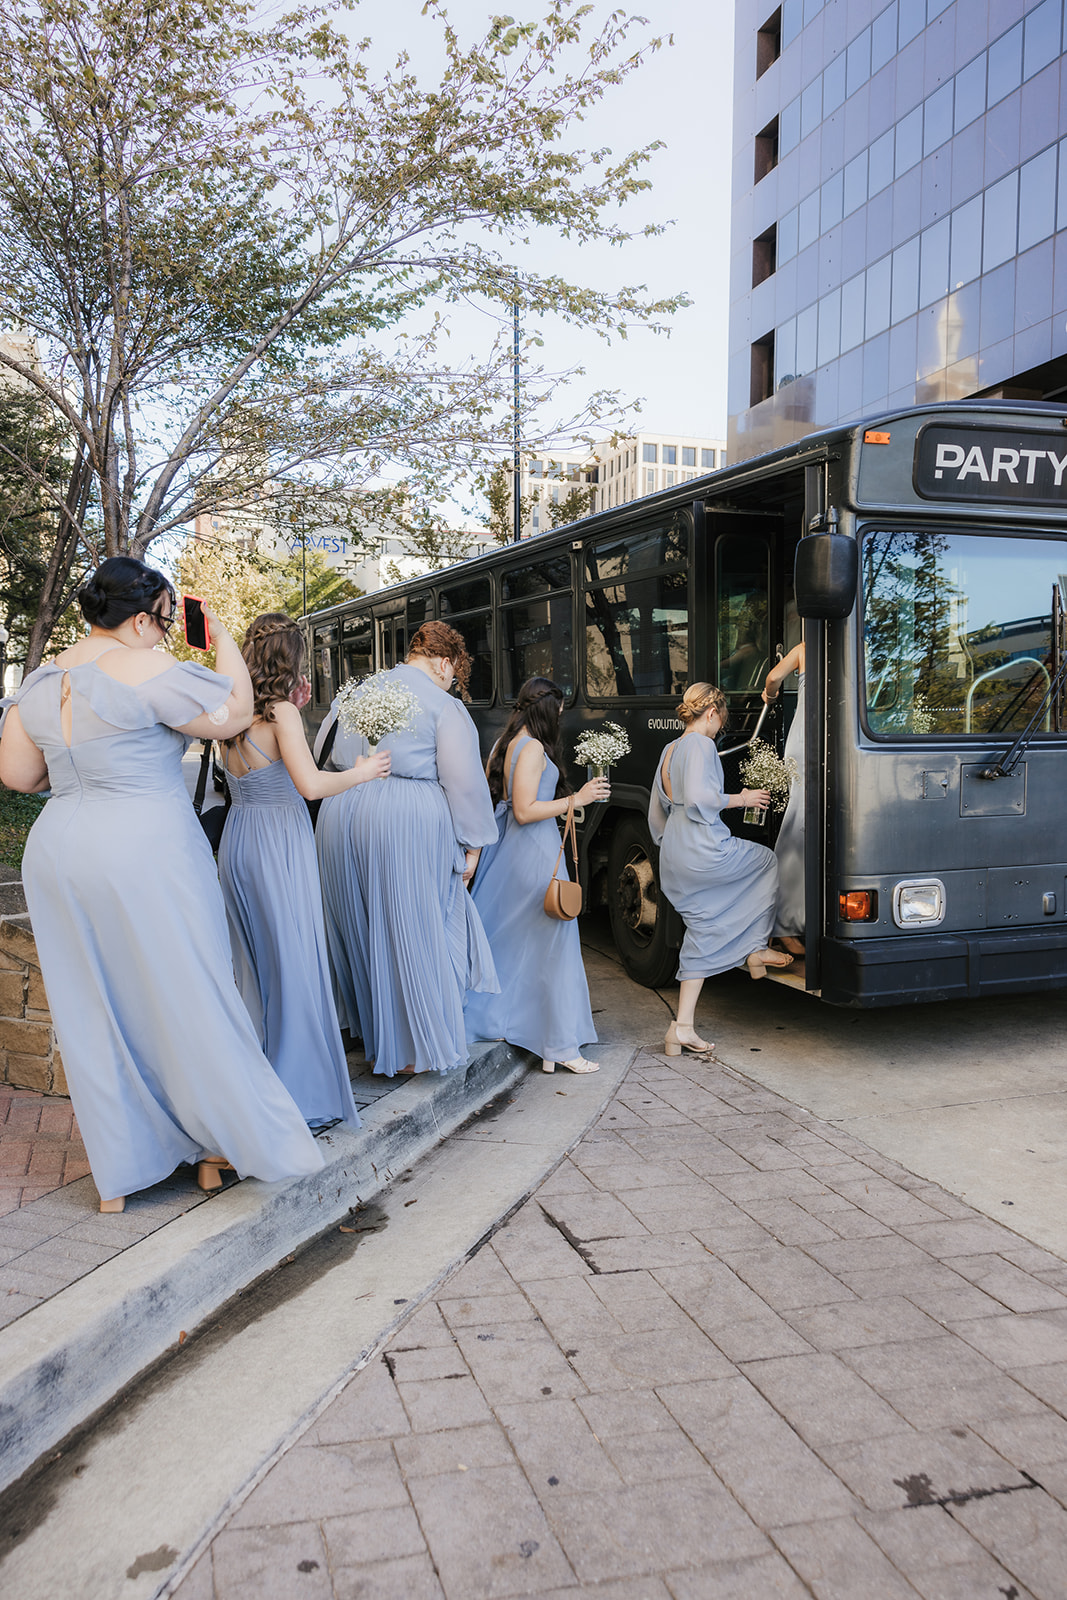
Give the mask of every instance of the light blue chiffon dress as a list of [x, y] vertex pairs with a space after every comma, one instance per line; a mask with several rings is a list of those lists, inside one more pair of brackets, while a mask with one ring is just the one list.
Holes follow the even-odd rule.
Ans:
[[726, 804], [722, 764], [713, 741], [700, 734], [689, 734], [669, 747], [669, 774], [674, 800], [668, 799], [662, 783], [662, 755], [657, 765], [648, 819], [652, 836], [660, 849], [660, 883], [686, 925], [677, 979], [704, 978], [744, 964], [747, 955], [767, 946], [773, 924], [777, 885], [777, 859], [766, 846], [734, 837], [720, 815]]
[[778, 892], [774, 931], [778, 936], [803, 937], [805, 927], [804, 796], [804, 675], [800, 673], [796, 707], [784, 748], [785, 757], [795, 759], [801, 777], [793, 782], [775, 846], [775, 853], [778, 863]]
[[210, 847], [190, 803], [180, 767], [187, 741], [174, 729], [222, 706], [232, 681], [194, 664], [176, 664], [138, 688], [118, 683], [93, 662], [69, 668], [73, 739], [64, 740], [60, 712], [64, 669], [51, 663], [36, 670], [23, 683], [17, 701], [24, 729], [45, 756], [52, 793], [29, 835], [22, 868], [25, 891], [48, 998], [76, 1114], [95, 1182], [103, 1198], [133, 1194], [206, 1154], [223, 1154], [241, 1174], [274, 1180], [318, 1171], [324, 1160], [302, 1116], [266, 1059], [234, 982], [224, 906]]
[[[377, 1074], [392, 1076], [411, 1063], [417, 1071], [448, 1071], [468, 1062], [462, 1004], [467, 989], [496, 991], [496, 973], [481, 921], [462, 880], [466, 850], [495, 843], [497, 830], [473, 721], [460, 701], [441, 690], [420, 669], [401, 664], [389, 674], [417, 697], [418, 709], [412, 729], [385, 737], [378, 748], [392, 753], [391, 776], [362, 784], [323, 801], [316, 830], [329, 951], [341, 1024], [360, 1037]], [[348, 768], [369, 747], [361, 737], [339, 731], [330, 760], [336, 768]]]
[[[577, 921], [557, 921], [544, 914], [544, 895], [559, 853], [560, 831], [554, 818], [520, 825], [508, 798], [497, 805], [498, 842], [482, 852], [471, 895], [489, 938], [500, 984], [499, 994], [470, 994], [466, 1004], [467, 1033], [471, 1038], [504, 1039], [549, 1061], [568, 1061], [580, 1054], [582, 1046], [596, 1041]], [[547, 758], [535, 799], [543, 801], [554, 799], [559, 769]], [[516, 761], [529, 736], [519, 739], [510, 766], [507, 789], [510, 797]], [[565, 855], [558, 876], [569, 877]]]
[[[280, 758], [262, 767], [226, 773], [231, 800], [218, 855], [219, 875], [226, 907], [237, 984], [268, 1059], [311, 1127], [342, 1120], [359, 1127], [331, 986], [314, 834], [308, 808]], [[231, 746], [226, 761], [242, 758]], [[246, 743], [260, 750], [246, 735]]]

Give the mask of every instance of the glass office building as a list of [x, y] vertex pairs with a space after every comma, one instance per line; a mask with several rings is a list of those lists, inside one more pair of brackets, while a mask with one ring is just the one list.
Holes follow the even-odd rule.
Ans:
[[735, 462], [823, 427], [883, 409], [974, 395], [1067, 399], [1067, 136], [1067, 65], [1063, 0], [785, 0], [737, 0], [729, 384], [729, 460]]

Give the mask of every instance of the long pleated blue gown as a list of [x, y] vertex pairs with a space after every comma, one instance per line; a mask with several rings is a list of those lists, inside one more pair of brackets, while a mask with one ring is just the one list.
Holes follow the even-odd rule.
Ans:
[[777, 863], [773, 852], [763, 845], [734, 837], [720, 815], [726, 804], [722, 766], [714, 742], [701, 734], [688, 734], [670, 747], [669, 771], [673, 800], [668, 798], [662, 782], [663, 757], [658, 761], [649, 812], [650, 831], [660, 850], [660, 880], [665, 893], [682, 917], [686, 928], [677, 975], [678, 980], [707, 977], [744, 964], [747, 955], [766, 947], [773, 924], [777, 885]]
[[[264, 766], [226, 774], [231, 800], [218, 855], [219, 874], [227, 913], [237, 984], [267, 1057], [311, 1127], [342, 1120], [359, 1127], [331, 987], [314, 835], [309, 812], [281, 759]], [[241, 759], [231, 750], [228, 763]]]
[[778, 862], [778, 889], [774, 933], [784, 936], [802, 937], [805, 929], [805, 868], [804, 851], [805, 841], [804, 784], [803, 779], [805, 755], [804, 732], [804, 675], [800, 673], [796, 707], [785, 745], [784, 757], [796, 760], [800, 776], [793, 781], [774, 851]]
[[[323, 801], [316, 830], [329, 952], [341, 1024], [361, 1036], [376, 1073], [391, 1076], [411, 1064], [418, 1071], [448, 1071], [468, 1061], [463, 1014], [465, 991], [497, 989], [495, 969], [480, 918], [462, 881], [466, 850], [494, 843], [498, 831], [479, 755], [477, 731], [466, 709], [418, 669], [402, 664], [390, 674], [417, 697], [418, 710], [412, 729], [386, 737], [378, 748], [392, 753], [391, 776], [362, 784]], [[359, 736], [338, 732], [331, 759], [335, 767], [349, 767], [368, 746]]]
[[[497, 806], [498, 842], [482, 852], [472, 894], [492, 949], [500, 985], [499, 994], [469, 994], [465, 1007], [469, 1038], [504, 1039], [549, 1061], [568, 1061], [580, 1054], [583, 1045], [596, 1042], [577, 922], [549, 919], [544, 910], [545, 892], [559, 853], [560, 831], [554, 818], [522, 824], [516, 820], [509, 797]], [[547, 757], [535, 798], [540, 801], [553, 799], [560, 772]], [[511, 761], [508, 784], [510, 796], [517, 756], [530, 738], [519, 739]], [[570, 877], [565, 856], [557, 875]]]
[[64, 740], [60, 711], [64, 669], [50, 663], [29, 675], [17, 696], [22, 725], [46, 758], [52, 794], [28, 836], [22, 877], [49, 1002], [77, 1118], [96, 1185], [104, 1198], [133, 1194], [206, 1154], [223, 1154], [241, 1174], [272, 1180], [318, 1171], [324, 1159], [300, 1112], [267, 1061], [234, 982], [224, 906], [211, 851], [190, 803], [180, 767], [187, 741], [173, 730], [224, 704], [232, 681], [193, 664], [177, 664], [138, 688], [116, 682], [96, 662], [70, 667], [72, 744]]

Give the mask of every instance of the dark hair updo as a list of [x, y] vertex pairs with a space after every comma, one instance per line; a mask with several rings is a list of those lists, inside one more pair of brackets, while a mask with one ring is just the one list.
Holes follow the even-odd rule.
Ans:
[[105, 560], [79, 590], [78, 599], [84, 618], [90, 625], [109, 630], [117, 628], [132, 617], [156, 609], [159, 598], [165, 591], [170, 597], [172, 610], [175, 604], [175, 590], [164, 574], [131, 557], [119, 556]]
[[522, 727], [542, 744], [546, 754], [559, 770], [556, 797], [561, 798], [571, 792], [565, 773], [565, 762], [559, 749], [560, 715], [564, 701], [564, 691], [553, 681], [543, 677], [535, 677], [526, 681], [520, 688], [515, 706], [491, 755], [486, 775], [494, 805], [504, 797], [504, 767], [508, 746]]

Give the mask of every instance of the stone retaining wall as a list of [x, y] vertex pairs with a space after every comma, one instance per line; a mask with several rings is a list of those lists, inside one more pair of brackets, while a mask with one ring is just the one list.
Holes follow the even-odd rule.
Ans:
[[7, 869], [0, 869], [0, 1083], [66, 1097], [68, 1093], [60, 1052], [54, 1035], [37, 950], [18, 875]]

